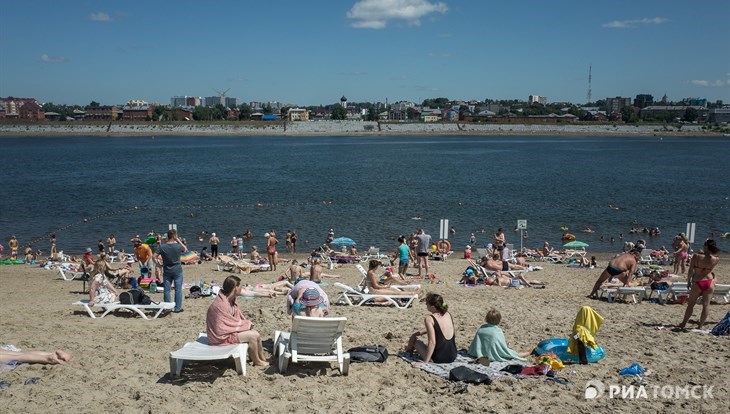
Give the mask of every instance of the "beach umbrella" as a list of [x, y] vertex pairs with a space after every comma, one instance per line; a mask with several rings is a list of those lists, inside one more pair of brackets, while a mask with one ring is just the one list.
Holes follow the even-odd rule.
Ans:
[[589, 246], [588, 244], [580, 241], [574, 240], [563, 245], [563, 247], [568, 248], [584, 248]]
[[339, 237], [330, 242], [331, 245], [344, 246], [348, 247], [356, 245], [356, 242], [350, 238], [346, 237]]

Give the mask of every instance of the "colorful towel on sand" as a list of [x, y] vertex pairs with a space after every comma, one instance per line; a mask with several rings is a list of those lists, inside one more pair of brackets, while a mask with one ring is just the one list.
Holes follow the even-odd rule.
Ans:
[[196, 253], [192, 251], [188, 251], [188, 252], [181, 255], [180, 258], [181, 262], [187, 264], [193, 263], [198, 261], [199, 257]]
[[[418, 366], [420, 369], [448, 380], [450, 370], [460, 366], [466, 366], [474, 371], [482, 373], [489, 376], [492, 381], [502, 379], [507, 377], [518, 378], [524, 378], [527, 376], [521, 375], [514, 375], [500, 370], [509, 365], [518, 365], [527, 366], [524, 362], [515, 360], [504, 362], [491, 362], [489, 366], [484, 366], [475, 362], [475, 359], [466, 355], [465, 351], [460, 350], [456, 360], [454, 362], [441, 364], [433, 363], [429, 363]], [[410, 363], [422, 361], [420, 357], [415, 354], [404, 352], [399, 352], [398, 356]]]

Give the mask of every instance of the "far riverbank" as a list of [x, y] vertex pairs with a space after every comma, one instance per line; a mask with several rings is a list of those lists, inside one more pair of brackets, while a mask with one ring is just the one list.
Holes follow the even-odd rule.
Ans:
[[615, 124], [504, 124], [420, 123], [381, 123], [369, 121], [329, 121], [255, 123], [251, 122], [192, 123], [188, 122], [164, 123], [115, 123], [110, 126], [103, 123], [53, 123], [31, 124], [0, 124], [0, 137], [35, 136], [197, 136], [304, 136], [327, 135], [331, 136], [360, 135], [399, 135], [422, 134], [445, 135], [519, 135], [582, 136], [722, 136], [722, 133], [703, 130], [700, 125], [637, 125]]

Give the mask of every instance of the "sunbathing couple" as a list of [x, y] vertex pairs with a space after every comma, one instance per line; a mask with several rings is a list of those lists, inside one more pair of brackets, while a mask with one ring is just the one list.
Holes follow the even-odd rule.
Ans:
[[318, 284], [322, 283], [322, 278], [326, 277], [331, 278], [338, 278], [342, 277], [339, 275], [324, 273], [324, 269], [319, 258], [313, 258], [311, 261], [310, 269], [308, 278], [304, 273], [304, 268], [298, 264], [298, 260], [293, 259], [288, 269], [285, 271], [284, 278], [288, 279], [290, 284], [295, 285], [303, 280], [309, 280]]
[[[520, 271], [527, 269], [523, 266], [509, 263], [501, 260], [499, 253], [495, 252], [491, 257], [485, 256], [479, 265], [470, 259], [469, 262], [475, 270], [481, 266], [488, 272], [493, 272], [493, 276], [487, 276], [483, 279], [485, 284], [497, 286], [508, 287], [516, 283], [529, 287], [538, 286], [546, 286], [545, 282], [538, 280], [528, 280], [520, 273], [512, 273], [513, 278], [501, 272]], [[465, 284], [478, 284], [480, 278], [474, 273], [467, 275], [466, 273], [462, 280]], [[505, 263], [508, 267], [505, 271]]]
[[[369, 267], [365, 280], [365, 286], [370, 294], [383, 295], [404, 295], [404, 291], [391, 286], [408, 285], [408, 281], [394, 278], [391, 271], [387, 271], [383, 276], [381, 282], [381, 277], [376, 272], [381, 268], [382, 264], [379, 260], [370, 260]], [[420, 288], [409, 289], [408, 294], [417, 294], [420, 292]], [[383, 301], [387, 301], [385, 298]]]

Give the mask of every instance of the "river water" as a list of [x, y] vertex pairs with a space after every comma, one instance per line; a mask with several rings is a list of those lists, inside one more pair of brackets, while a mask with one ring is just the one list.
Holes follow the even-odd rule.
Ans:
[[[196, 240], [200, 232], [217, 232], [223, 243], [251, 228], [255, 245], [264, 243], [263, 234], [274, 227], [281, 238], [289, 228], [300, 233], [300, 251], [322, 243], [329, 229], [356, 240], [361, 250], [371, 245], [390, 250], [397, 245], [393, 238], [423, 227], [437, 239], [440, 219], [447, 218], [458, 233], [450, 241], [460, 250], [475, 231], [478, 246], [490, 241], [495, 229], [504, 227], [508, 241], [519, 246], [519, 233], [512, 232], [518, 219], [527, 220], [528, 238], [522, 241], [527, 247], [537, 247], [545, 240], [559, 246], [562, 225], [596, 251], [620, 250], [620, 233], [627, 239], [648, 238], [650, 248], [670, 244], [672, 236], [685, 231], [687, 221], [697, 223], [695, 245], [730, 230], [730, 187], [727, 170], [730, 156], [730, 141], [726, 138], [689, 137], [417, 136], [318, 137], [14, 137], [0, 139], [4, 189], [0, 204], [0, 239], [6, 247], [10, 234], [47, 252], [49, 232], [56, 232], [60, 249], [76, 253], [113, 233], [128, 252], [131, 246], [127, 241], [136, 234], [165, 230], [173, 222], [194, 248], [204, 245]], [[639, 227], [660, 227], [661, 237], [628, 233], [634, 222]], [[720, 239], [722, 250], [730, 250], [730, 239]], [[580, 232], [588, 224], [596, 233]]]

